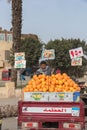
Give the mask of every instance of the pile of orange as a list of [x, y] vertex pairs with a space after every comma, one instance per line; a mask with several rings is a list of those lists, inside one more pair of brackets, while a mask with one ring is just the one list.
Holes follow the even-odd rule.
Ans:
[[80, 91], [80, 87], [65, 73], [61, 74], [60, 73], [58, 74], [53, 75], [55, 74], [50, 75], [52, 76], [47, 76], [43, 74], [44, 75], [38, 75], [40, 76], [34, 75], [33, 77], [23, 89], [23, 92], [75, 92]]

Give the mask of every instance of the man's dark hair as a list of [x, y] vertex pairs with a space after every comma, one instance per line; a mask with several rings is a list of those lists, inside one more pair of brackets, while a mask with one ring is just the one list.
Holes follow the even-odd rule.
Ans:
[[47, 62], [46, 61], [42, 61], [41, 60], [40, 65], [44, 64], [47, 65]]

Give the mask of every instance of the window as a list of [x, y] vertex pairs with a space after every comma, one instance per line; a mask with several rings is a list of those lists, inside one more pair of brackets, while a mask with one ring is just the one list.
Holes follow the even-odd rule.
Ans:
[[5, 60], [9, 60], [10, 58], [10, 51], [9, 50], [5, 50]]
[[4, 33], [0, 33], [0, 40], [4, 40], [5, 42], [5, 34]]
[[7, 34], [7, 41], [10, 42], [12, 41], [12, 34]]

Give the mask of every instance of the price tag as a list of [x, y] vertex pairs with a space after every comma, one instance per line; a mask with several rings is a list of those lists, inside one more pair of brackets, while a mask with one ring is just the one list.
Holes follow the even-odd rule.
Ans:
[[74, 107], [72, 109], [72, 116], [79, 116], [80, 112], [80, 108]]
[[82, 57], [83, 55], [83, 51], [82, 47], [80, 47], [73, 49], [69, 50], [70, 57], [71, 59], [79, 57]]

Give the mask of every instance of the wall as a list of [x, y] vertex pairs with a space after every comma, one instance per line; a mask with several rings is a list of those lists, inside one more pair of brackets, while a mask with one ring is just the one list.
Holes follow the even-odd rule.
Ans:
[[11, 82], [9, 81], [5, 83], [5, 86], [1, 87], [0, 88], [0, 99], [5, 98], [10, 98], [14, 96], [15, 97], [21, 98], [21, 93], [22, 93], [21, 89], [15, 89], [15, 85], [14, 82]]
[[11, 42], [1, 41], [0, 42], [0, 81], [2, 78], [2, 70], [5, 69], [11, 68], [11, 66], [7, 60], [5, 60], [5, 50], [10, 50], [12, 46], [12, 43]]

